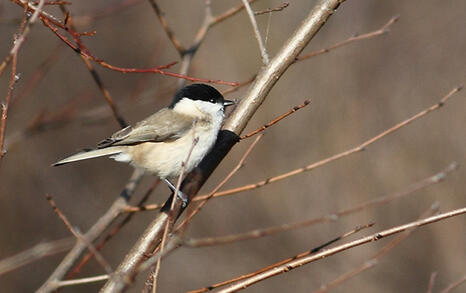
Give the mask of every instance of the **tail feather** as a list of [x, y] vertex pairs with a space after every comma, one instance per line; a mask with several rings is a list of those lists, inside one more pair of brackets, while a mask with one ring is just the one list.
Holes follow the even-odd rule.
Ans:
[[122, 151], [121, 147], [106, 147], [108, 148], [98, 149], [85, 150], [70, 156], [57, 162], [53, 164], [53, 166], [57, 166], [77, 161], [89, 159], [98, 157], [105, 156], [113, 155], [121, 153]]

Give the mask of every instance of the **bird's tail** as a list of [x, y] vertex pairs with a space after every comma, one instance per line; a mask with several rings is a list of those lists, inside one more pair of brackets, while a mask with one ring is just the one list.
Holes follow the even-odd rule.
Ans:
[[57, 166], [77, 161], [89, 159], [104, 156], [106, 156], [118, 154], [122, 152], [122, 148], [120, 147], [114, 146], [116, 147], [110, 147], [99, 149], [97, 149], [85, 150], [70, 156], [57, 162], [53, 164], [53, 166]]

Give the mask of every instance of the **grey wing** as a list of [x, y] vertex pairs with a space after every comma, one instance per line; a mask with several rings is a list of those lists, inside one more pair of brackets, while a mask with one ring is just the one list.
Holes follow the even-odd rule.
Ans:
[[129, 126], [118, 131], [108, 138], [100, 142], [97, 146], [99, 148], [103, 148], [111, 146], [128, 145], [133, 145], [145, 142], [161, 142], [171, 140], [175, 140], [179, 138], [191, 128], [194, 120], [188, 116], [177, 113], [170, 109], [165, 108], [132, 126]]

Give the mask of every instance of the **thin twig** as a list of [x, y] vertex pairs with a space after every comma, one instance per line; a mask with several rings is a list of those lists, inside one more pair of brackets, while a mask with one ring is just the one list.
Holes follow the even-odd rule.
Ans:
[[3, 157], [6, 152], [4, 149], [4, 146], [6, 127], [8, 112], [9, 105], [13, 94], [14, 87], [16, 80], [17, 58], [17, 53], [12, 54], [12, 68], [9, 83], [7, 95], [5, 99], [5, 104], [2, 103], [0, 106], [1, 110], [0, 131], [0, 165]]
[[[229, 18], [235, 15], [243, 9], [246, 7], [242, 4], [236, 7], [233, 7], [221, 14], [212, 18], [211, 26], [220, 23]], [[254, 2], [258, 0], [248, 0], [249, 3], [253, 3]]]
[[[408, 229], [401, 233], [391, 241], [380, 249], [375, 255], [366, 261], [362, 264], [347, 272], [341, 275], [332, 281], [326, 284], [322, 285], [320, 289], [314, 291], [314, 293], [322, 293], [327, 292], [332, 289], [340, 285], [351, 278], [373, 267], [379, 263], [380, 259], [393, 249], [396, 246], [412, 234], [418, 227], [412, 227], [414, 228]], [[425, 212], [421, 216], [419, 220], [424, 218], [430, 216], [438, 211], [439, 207], [438, 201], [436, 202]]]
[[[49, 19], [45, 18], [41, 18], [41, 19], [45, 26], [49, 28], [53, 33], [67, 45], [75, 51], [87, 58], [95, 62], [101, 66], [111, 70], [123, 73], [149, 73], [160, 74], [164, 75], [183, 79], [188, 80], [194, 82], [199, 82], [219, 84], [233, 86], [235, 86], [239, 83], [220, 80], [216, 80], [200, 78], [191, 77], [186, 75], [171, 72], [163, 70], [172, 66], [176, 64], [176, 62], [168, 63], [170, 64], [149, 68], [128, 68], [115, 66], [108, 63], [92, 55], [86, 47], [81, 43], [78, 45], [73, 44], [70, 40], [60, 33], [57, 27], [54, 27], [52, 23]], [[75, 35], [79, 34], [67, 28], [67, 32]]]
[[[116, 199], [106, 213], [101, 216], [93, 226], [89, 229], [87, 233], [83, 235], [88, 242], [91, 243], [100, 236], [121, 213], [123, 211], [127, 204], [143, 174], [142, 170], [135, 169], [121, 196]], [[61, 281], [76, 261], [78, 261], [82, 253], [86, 250], [87, 246], [80, 241], [77, 241], [73, 248], [68, 253], [43, 285], [36, 291], [39, 293], [51, 292], [55, 290], [55, 286], [57, 282]]]
[[[244, 5], [232, 8], [227, 11], [226, 12], [215, 17], [212, 14], [210, 0], [206, 1], [205, 17], [203, 22], [197, 33], [191, 46], [186, 49], [176, 37], [172, 29], [170, 28], [163, 12], [156, 2], [155, 0], [149, 0], [167, 35], [182, 59], [181, 65], [180, 74], [187, 75], [193, 58], [208, 32], [211, 27], [225, 20], [234, 15], [243, 9]], [[184, 86], [186, 79], [180, 79], [178, 85], [179, 89]], [[250, 3], [256, 0], [249, 0]], [[237, 82], [234, 86], [238, 85]]]
[[[181, 171], [178, 178], [175, 190], [173, 192], [173, 198], [171, 202], [169, 214], [169, 219], [167, 220], [161, 241], [160, 247], [160, 251], [161, 255], [163, 255], [168, 233], [172, 230], [175, 220], [175, 214], [172, 212], [174, 208], [175, 203], [179, 195], [181, 183], [186, 169], [186, 165], [187, 165], [190, 159], [192, 153], [199, 140], [199, 138], [195, 132], [193, 132], [192, 144], [186, 158], [184, 162], [183, 160]], [[161, 262], [161, 258], [159, 258], [156, 263], [156, 265], [153, 276], [153, 293], [155, 293], [157, 286], [157, 281], [160, 269]], [[192, 129], [194, 130], [197, 123], [197, 119], [193, 123]]]
[[[396, 22], [399, 18], [399, 16], [394, 16], [385, 24], [380, 28], [376, 30], [362, 35], [349, 37], [348, 39], [344, 40], [326, 48], [322, 49], [297, 57], [295, 61], [298, 62], [323, 54], [328, 53], [333, 50], [348, 45], [353, 42], [360, 41], [367, 39], [373, 38], [380, 35], [383, 35], [390, 32], [390, 26]], [[238, 85], [228, 89], [222, 92], [223, 95], [229, 94], [236, 91], [245, 86], [251, 84], [255, 80], [256, 76], [255, 75], [247, 80], [238, 83]]]
[[100, 265], [105, 269], [108, 274], [111, 274], [113, 270], [108, 262], [104, 258], [87, 239], [72, 226], [70, 222], [67, 218], [58, 208], [56, 204], [50, 195], [46, 193], [45, 197], [51, 206], [53, 210], [63, 222], [68, 229], [80, 242], [84, 243], [87, 247], [95, 256]]
[[399, 16], [394, 16], [380, 28], [374, 31], [367, 33], [359, 35], [356, 34], [343, 41], [337, 43], [333, 45], [326, 48], [311, 52], [307, 54], [301, 55], [297, 58], [297, 61], [301, 61], [307, 59], [323, 54], [327, 53], [333, 50], [344, 46], [349, 44], [353, 42], [359, 41], [372, 38], [377, 36], [386, 34], [390, 32], [390, 28], [395, 22], [399, 20]]
[[301, 104], [294, 107], [287, 112], [276, 118], [268, 123], [257, 129], [245, 135], [241, 136], [241, 139], [245, 139], [255, 135], [265, 130], [269, 127], [277, 123], [283, 119], [294, 113], [300, 109], [306, 106], [310, 103], [310, 100], [306, 100]]
[[435, 283], [436, 278], [438, 273], [436, 272], [432, 272], [430, 276], [427, 292], [428, 293], [432, 293], [433, 288]]
[[[19, 50], [27, 38], [27, 36], [30, 32], [32, 26], [40, 15], [45, 2], [44, 0], [40, 0], [37, 5], [31, 4], [28, 5], [34, 6], [35, 11], [29, 19], [28, 19], [25, 24], [22, 20], [21, 25], [22, 28], [19, 36], [15, 38], [13, 46], [8, 55], [2, 62], [0, 65], [0, 77], [3, 73], [3, 72], [10, 62], [11, 62], [15, 55], [17, 55]], [[24, 8], [26, 12], [27, 8]]]
[[441, 221], [453, 217], [461, 215], [466, 213], [466, 207], [464, 207], [459, 209], [453, 210], [437, 215], [398, 226], [385, 230], [379, 232], [363, 238], [328, 249], [322, 252], [304, 257], [288, 262], [285, 264], [278, 266], [233, 285], [218, 292], [226, 293], [235, 292], [246, 288], [256, 283], [277, 275], [288, 272], [303, 265], [322, 259], [341, 252], [361, 245], [377, 241], [383, 238], [397, 234], [412, 228], [419, 227]]
[[44, 257], [56, 254], [70, 249], [75, 241], [75, 238], [71, 237], [72, 238], [66, 238], [49, 242], [40, 243], [30, 248], [10, 257], [0, 260], [0, 275], [10, 272], [40, 259]]
[[440, 292], [441, 293], [447, 293], [454, 289], [455, 288], [466, 282], [466, 275], [463, 276], [463, 277], [456, 281], [452, 283]]
[[[105, 86], [102, 79], [88, 58], [76, 51], [75, 51], [81, 58], [92, 77], [105, 99], [110, 108], [115, 119], [121, 128], [125, 128], [128, 125], [122, 115], [119, 109], [113, 99], [110, 93]], [[65, 6], [66, 5], [60, 5], [60, 9], [67, 18], [67, 25], [71, 30], [76, 31], [72, 20], [71, 15]], [[75, 39], [78, 44], [81, 44], [80, 36], [75, 36]]]
[[[366, 149], [370, 145], [386, 136], [395, 132], [401, 128], [443, 106], [448, 100], [452, 96], [461, 90], [463, 87], [462, 85], [451, 90], [448, 94], [441, 98], [439, 102], [425, 109], [405, 120], [382, 132], [364, 142], [358, 146], [351, 149], [332, 156], [304, 167], [300, 168], [254, 183], [218, 192], [213, 196], [216, 197], [225, 196], [259, 188], [268, 184], [276, 182], [298, 174], [312, 170], [334, 161], [345, 157], [354, 153], [360, 152]], [[202, 195], [195, 198], [194, 200], [204, 200], [208, 195]]]
[[165, 14], [163, 13], [158, 5], [155, 0], [149, 0], [149, 4], [150, 3], [160, 22], [167, 35], [167, 36], [172, 43], [175, 48], [180, 54], [185, 50], [184, 48], [179, 41], [175, 36], [173, 31], [168, 25], [168, 23], [165, 17]]
[[266, 65], [269, 63], [269, 57], [267, 53], [267, 51], [265, 47], [258, 27], [255, 17], [254, 13], [248, 1], [246, 0], [242, 0], [243, 4], [245, 7], [247, 12], [250, 19], [251, 24], [253, 28], [254, 34], [258, 43], [260, 51], [263, 64]]
[[413, 194], [418, 191], [434, 184], [442, 182], [449, 174], [457, 169], [457, 165], [454, 161], [442, 171], [412, 184], [398, 192], [380, 197], [354, 206], [321, 216], [316, 217], [293, 223], [289, 223], [261, 229], [256, 229], [241, 233], [215, 237], [210, 237], [195, 239], [189, 239], [185, 241], [187, 246], [193, 246], [197, 247], [202, 246], [210, 246], [258, 238], [288, 231], [312, 226], [313, 225], [321, 223], [336, 221], [342, 217], [379, 205], [383, 205], [400, 198]]
[[271, 14], [269, 13], [281, 11], [285, 9], [285, 8], [289, 6], [289, 4], [288, 2], [284, 2], [279, 6], [275, 8], [269, 8], [265, 10], [259, 11], [254, 12], [254, 15]]
[[108, 279], [109, 277], [109, 275], [105, 274], [107, 275], [101, 275], [90, 277], [77, 279], [61, 281], [56, 283], [56, 287], [58, 288], [68, 286], [73, 286], [75, 285], [88, 284], [103, 281]]
[[[124, 218], [119, 222], [119, 224], [114, 227], [96, 246], [96, 249], [100, 251], [109, 240], [113, 238], [132, 218], [131, 214], [126, 214]], [[93, 254], [92, 252], [87, 253], [89, 254], [84, 255], [80, 262], [76, 266], [71, 272], [71, 273], [67, 275], [67, 278], [70, 278], [80, 271], [85, 264], [92, 258]], [[161, 179], [157, 178], [139, 201], [138, 206], [142, 206], [144, 202], [146, 202], [157, 186]]]
[[190, 291], [187, 293], [198, 293], [210, 291], [214, 289], [246, 279], [275, 267], [286, 263], [296, 259], [316, 253], [329, 246], [330, 245], [346, 238], [365, 229], [372, 227], [375, 223], [369, 223], [369, 224], [358, 226], [352, 230], [345, 233], [320, 245], [309, 250], [294, 256], [260, 269], [260, 270], [225, 281], [208, 286], [197, 290]]

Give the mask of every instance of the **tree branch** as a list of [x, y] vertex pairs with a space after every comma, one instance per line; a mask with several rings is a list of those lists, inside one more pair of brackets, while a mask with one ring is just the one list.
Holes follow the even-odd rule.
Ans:
[[258, 282], [282, 273], [288, 272], [303, 265], [322, 259], [341, 252], [361, 245], [377, 241], [383, 238], [397, 234], [407, 230], [444, 220], [448, 218], [458, 216], [466, 213], [466, 207], [454, 210], [424, 219], [415, 221], [404, 225], [394, 227], [351, 242], [328, 249], [322, 252], [288, 262], [285, 264], [278, 266], [245, 280], [231, 286], [218, 292], [227, 293], [236, 292], [246, 288]]

